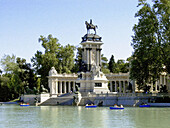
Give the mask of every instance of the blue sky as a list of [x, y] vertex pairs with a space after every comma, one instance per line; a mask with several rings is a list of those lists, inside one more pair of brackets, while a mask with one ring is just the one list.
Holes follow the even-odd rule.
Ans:
[[38, 38], [42, 35], [47, 37], [50, 34], [58, 38], [60, 43], [65, 46], [65, 45], [70, 44], [76, 46], [80, 45], [81, 39], [86, 33], [85, 21], [93, 20], [93, 24], [98, 25], [97, 34], [101, 36], [103, 41], [102, 52], [109, 60], [112, 54], [114, 55], [116, 60], [119, 59], [125, 59], [131, 56], [133, 50], [130, 44], [132, 39], [131, 36], [133, 35], [132, 28], [135, 23], [137, 23], [137, 19], [133, 17], [139, 8], [137, 8], [138, 0], [0, 0], [0, 59], [5, 55], [3, 54], [10, 55], [14, 54], [18, 57], [25, 58], [27, 62], [31, 62], [30, 60], [37, 50], [45, 51], [44, 50], [41, 45], [42, 44], [38, 42]]

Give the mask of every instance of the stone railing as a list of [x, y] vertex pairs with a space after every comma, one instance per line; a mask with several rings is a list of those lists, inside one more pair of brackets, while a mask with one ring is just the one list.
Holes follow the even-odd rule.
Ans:
[[90, 93], [89, 92], [88, 97], [116, 97], [114, 96], [119, 97], [142, 97], [157, 96], [161, 97], [166, 96], [170, 96], [170, 94], [166, 93], [147, 93], [149, 94], [141, 93], [120, 93], [115, 92], [111, 93], [107, 93], [103, 94], [102, 93], [100, 94]]

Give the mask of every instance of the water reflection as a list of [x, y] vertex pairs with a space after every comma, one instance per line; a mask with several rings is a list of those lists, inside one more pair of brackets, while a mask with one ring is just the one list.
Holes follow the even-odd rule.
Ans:
[[62, 127], [67, 128], [119, 128], [142, 128], [147, 127], [152, 128], [152, 127], [156, 128], [160, 127], [162, 128], [166, 127], [165, 128], [169, 127], [170, 112], [170, 108], [126, 108], [123, 110], [110, 110], [109, 107], [87, 108], [83, 107], [63, 106], [47, 106], [37, 107], [33, 106], [25, 107], [21, 107], [17, 105], [4, 105], [0, 106], [0, 127], [4, 128], [5, 127], [10, 127], [14, 128], [23, 127], [29, 128], [27, 127], [46, 128], [54, 128], [58, 127], [58, 128]]

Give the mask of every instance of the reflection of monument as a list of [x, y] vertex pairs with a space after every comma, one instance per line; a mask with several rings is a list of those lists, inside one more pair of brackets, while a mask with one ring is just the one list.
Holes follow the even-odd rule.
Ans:
[[[97, 26], [92, 24], [92, 20], [91, 19], [89, 24], [87, 21], [85, 22], [87, 30], [87, 34], [82, 37], [82, 43], [81, 41], [82, 49], [82, 58], [83, 64], [86, 66], [82, 67], [83, 71], [84, 72], [78, 73], [78, 79], [76, 83], [79, 85], [79, 91], [82, 92], [92, 92], [101, 93], [101, 92], [105, 93], [110, 92], [108, 89], [108, 81], [106, 77], [101, 70], [101, 45], [103, 44], [100, 36], [96, 35], [96, 31]], [[94, 34], [89, 32], [90, 29], [93, 29], [95, 32]]]

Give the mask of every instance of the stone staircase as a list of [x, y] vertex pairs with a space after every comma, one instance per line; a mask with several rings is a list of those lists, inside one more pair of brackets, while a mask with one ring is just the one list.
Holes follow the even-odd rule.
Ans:
[[53, 98], [55, 97], [52, 97], [40, 104], [38, 105], [41, 106], [49, 106], [64, 105], [72, 105], [73, 101], [73, 96], [76, 95], [72, 93], [72, 94], [69, 93], [67, 94], [62, 95], [58, 97]]

